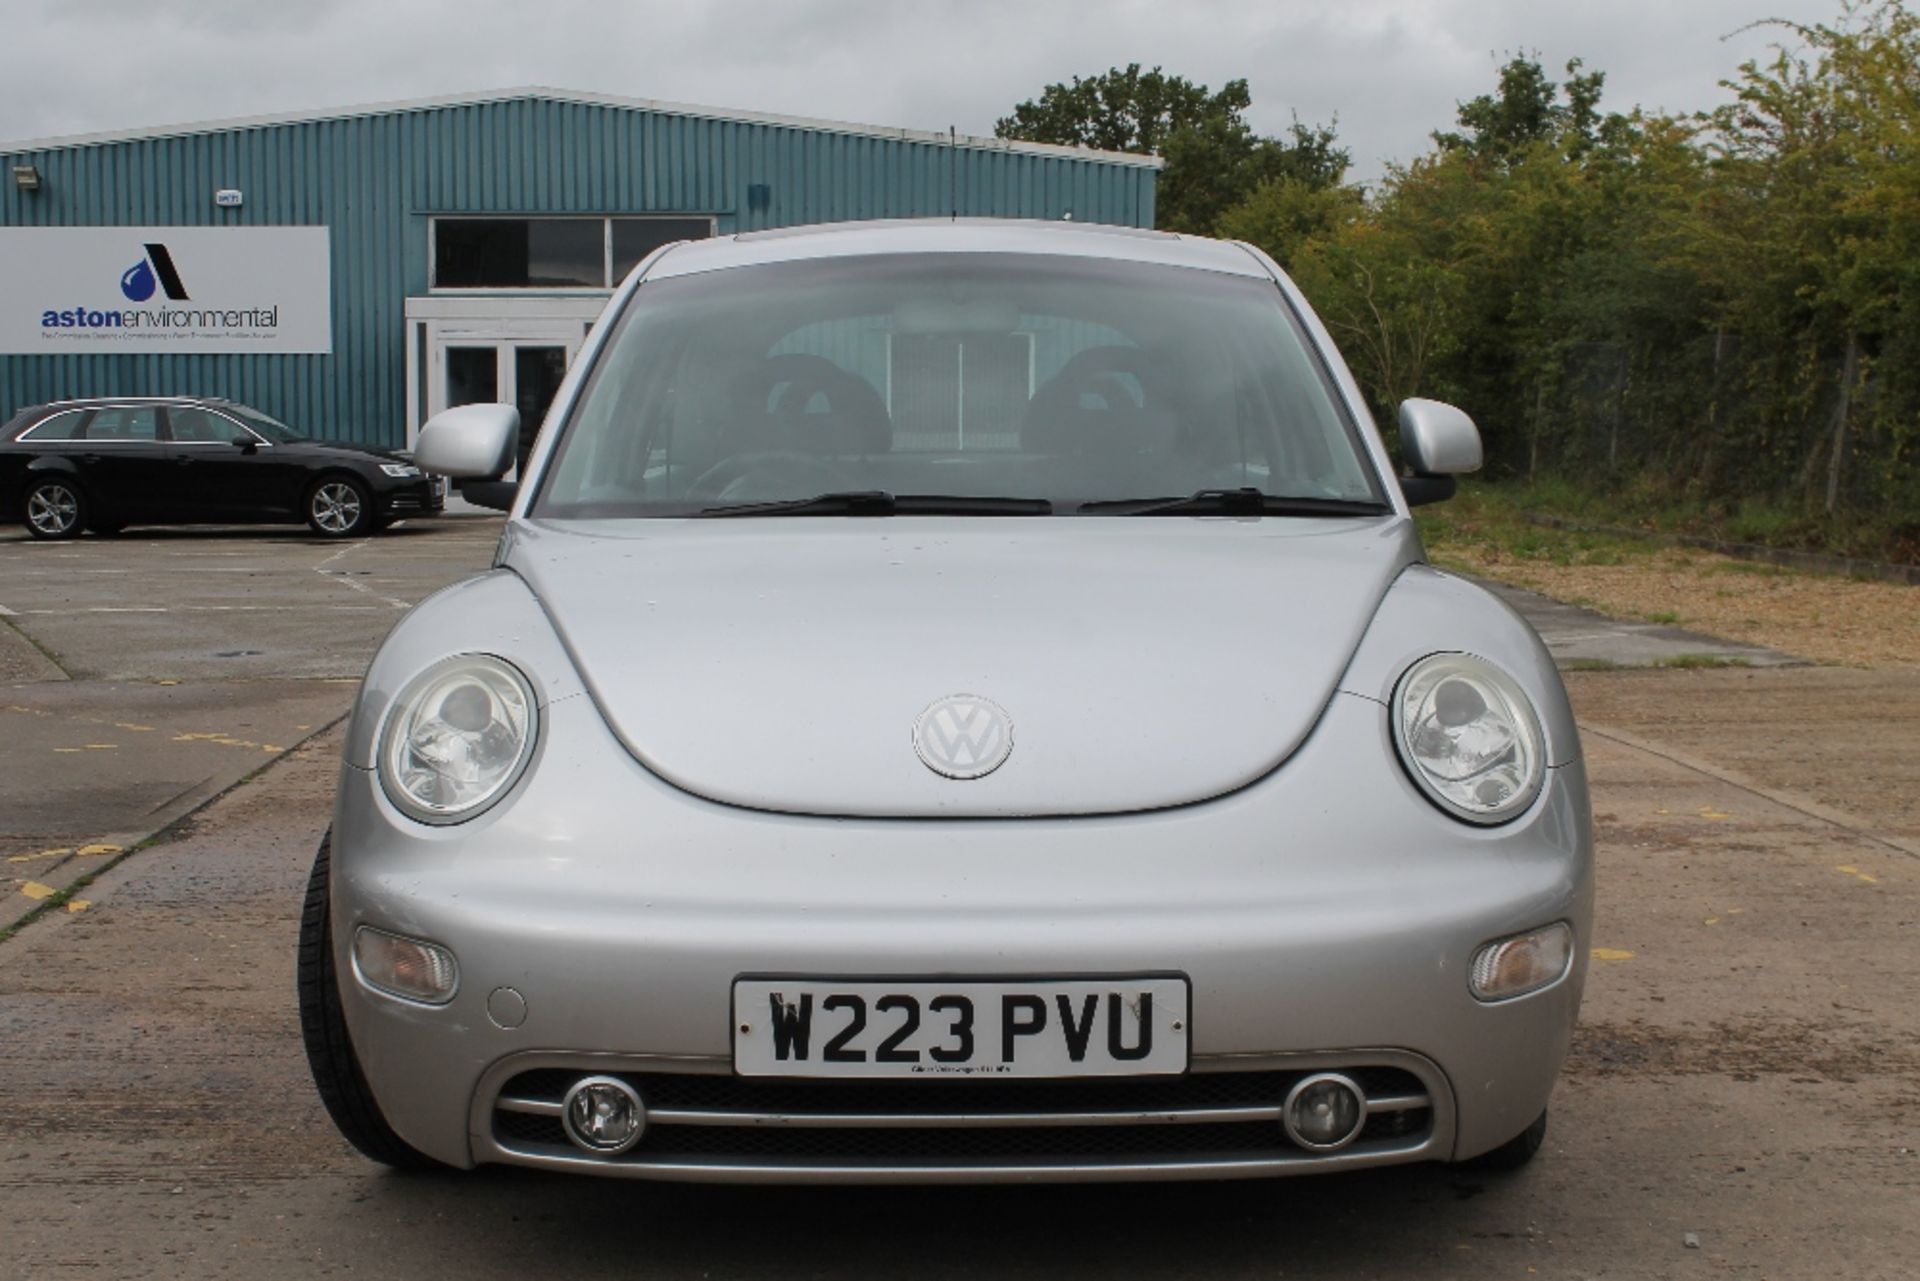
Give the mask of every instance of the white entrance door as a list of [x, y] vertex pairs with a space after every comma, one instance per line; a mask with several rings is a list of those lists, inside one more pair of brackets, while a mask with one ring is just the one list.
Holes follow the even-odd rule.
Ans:
[[524, 460], [565, 375], [606, 303], [604, 294], [522, 296], [491, 293], [426, 296], [407, 299], [407, 436], [410, 447], [426, 419], [451, 406], [479, 402], [505, 402], [519, 409], [522, 429], [519, 458]]
[[443, 322], [429, 323], [427, 337], [426, 399], [428, 416], [459, 404], [497, 402], [514, 405], [520, 414], [521, 430], [514, 477], [527, 457], [547, 411], [583, 340], [583, 327], [577, 323], [557, 322], [481, 326]]

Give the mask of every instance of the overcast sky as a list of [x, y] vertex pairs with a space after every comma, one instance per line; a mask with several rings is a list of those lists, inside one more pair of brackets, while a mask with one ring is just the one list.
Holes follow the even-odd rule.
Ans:
[[1835, 22], [1841, 0], [1114, 0], [1109, 3], [991, 0], [342, 0], [0, 0], [8, 54], [0, 89], [0, 142], [537, 84], [738, 109], [989, 135], [997, 118], [1050, 83], [1136, 61], [1215, 86], [1237, 76], [1250, 80], [1257, 129], [1279, 133], [1295, 113], [1309, 123], [1335, 118], [1363, 179], [1425, 150], [1430, 131], [1452, 124], [1455, 103], [1490, 89], [1497, 66], [1515, 51], [1536, 51], [1555, 72], [1572, 56], [1608, 73], [1605, 106], [1693, 111], [1725, 100], [1717, 82], [1789, 34], [1775, 29], [1734, 33], [1761, 18]]

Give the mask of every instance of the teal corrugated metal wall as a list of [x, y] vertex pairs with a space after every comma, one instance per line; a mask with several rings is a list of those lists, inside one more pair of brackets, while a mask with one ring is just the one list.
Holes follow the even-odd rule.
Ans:
[[[840, 220], [948, 214], [1041, 218], [1152, 226], [1154, 170], [1085, 158], [972, 148], [782, 124], [716, 119], [552, 98], [529, 97], [0, 154], [0, 168], [32, 163], [43, 175], [40, 191], [0, 185], [0, 226], [181, 225], [204, 226], [325, 225], [331, 229], [333, 344], [331, 355], [0, 355], [0, 416], [25, 404], [72, 395], [220, 394], [251, 403], [318, 436], [399, 444], [405, 436], [405, 297], [427, 293], [428, 217], [437, 214], [699, 214], [715, 216], [720, 233]], [[242, 209], [216, 209], [211, 195], [222, 187], [245, 192]], [[749, 187], [769, 187], [766, 208], [749, 209]]]

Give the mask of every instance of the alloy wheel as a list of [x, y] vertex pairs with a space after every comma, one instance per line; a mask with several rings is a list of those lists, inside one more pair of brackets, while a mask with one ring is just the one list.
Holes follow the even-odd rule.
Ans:
[[329, 534], [344, 534], [354, 529], [361, 520], [363, 507], [361, 496], [352, 484], [342, 481], [333, 481], [322, 484], [315, 490], [311, 505], [311, 512], [314, 523]]
[[29, 522], [35, 530], [48, 537], [62, 537], [72, 532], [79, 519], [79, 502], [74, 492], [63, 484], [49, 483], [37, 487], [29, 496], [27, 516]]

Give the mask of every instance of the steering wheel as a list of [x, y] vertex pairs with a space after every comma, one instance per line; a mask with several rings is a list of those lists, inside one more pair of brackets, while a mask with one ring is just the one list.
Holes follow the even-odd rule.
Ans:
[[[843, 470], [812, 455], [794, 451], [768, 450], [738, 454], [721, 460], [695, 478], [686, 491], [687, 498], [699, 500], [776, 501], [788, 498], [805, 498], [814, 493], [859, 489], [860, 484]], [[757, 477], [764, 477], [778, 470], [781, 483], [776, 492], [754, 495], [752, 481]], [[793, 483], [795, 479], [809, 476], [815, 479]]]

